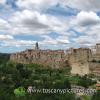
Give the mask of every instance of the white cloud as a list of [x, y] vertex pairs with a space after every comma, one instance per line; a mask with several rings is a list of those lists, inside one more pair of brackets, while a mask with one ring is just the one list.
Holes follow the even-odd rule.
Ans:
[[0, 35], [0, 41], [5, 41], [14, 39], [13, 38], [13, 36], [9, 35]]
[[[87, 26], [90, 27], [95, 26], [100, 24], [100, 18], [95, 12], [89, 11], [91, 12], [82, 11], [80, 12], [75, 16], [73, 18], [70, 23], [71, 28], [72, 27], [76, 27], [75, 28], [81, 31], [84, 30], [87, 28]], [[84, 29], [84, 28], [85, 28], [85, 29]]]
[[[17, 0], [17, 2], [16, 2], [19, 8], [21, 8], [21, 10], [15, 12], [14, 11], [12, 16], [5, 20], [4, 19], [0, 19], [0, 32], [10, 35], [19, 35], [19, 36], [23, 34], [24, 35], [35, 35], [39, 36], [43, 35], [44, 39], [45, 40], [39, 42], [42, 44], [54, 45], [65, 44], [70, 43], [70, 38], [71, 40], [73, 39], [76, 44], [91, 44], [95, 42], [100, 42], [100, 17], [94, 12], [100, 10], [100, 5], [99, 0], [85, 0], [87, 1], [81, 0]], [[77, 16], [66, 17], [66, 18], [51, 15], [43, 13], [43, 12], [41, 11], [46, 10], [54, 5], [58, 4], [59, 3], [64, 6], [67, 6], [81, 10], [80, 11], [77, 15]], [[21, 40], [17, 40], [13, 39], [13, 37], [6, 36], [5, 38], [1, 35], [0, 39], [6, 41], [4, 41], [5, 45], [12, 46], [26, 46], [31, 45], [35, 43], [35, 41]], [[59, 36], [55, 39], [52, 38], [48, 36], [47, 35], [52, 32], [56, 32], [58, 35]], [[72, 30], [74, 29], [76, 31], [70, 31], [72, 28]], [[8, 37], [9, 41], [5, 39], [7, 39]], [[80, 33], [77, 33], [78, 32]]]
[[24, 40], [17, 40], [13, 39], [11, 40], [7, 40], [3, 41], [3, 43], [2, 47], [32, 47], [36, 42], [37, 41]]
[[98, 43], [100, 43], [100, 24], [98, 25], [96, 25], [89, 28], [85, 31], [84, 32], [83, 34], [78, 36], [77, 38], [73, 39], [75, 43], [76, 42], [78, 44], [85, 45], [89, 45], [87, 46], [92, 45]]
[[95, 12], [90, 12], [82, 11], [78, 13], [77, 16], [73, 17], [72, 21], [71, 19], [70, 27], [74, 28], [73, 29], [81, 34], [83, 34], [87, 32], [88, 31], [90, 30], [88, 29], [94, 28], [98, 26], [100, 26], [100, 17], [98, 16], [97, 15]]
[[63, 4], [65, 7], [66, 5], [71, 7], [74, 8], [81, 10], [90, 11], [100, 11], [100, 0], [59, 0], [61, 4]]
[[5, 20], [0, 18], [0, 32], [7, 32], [9, 30], [10, 26], [10, 24]]
[[39, 34], [47, 34], [51, 32], [62, 32], [67, 30], [67, 21], [59, 19], [53, 16], [45, 14], [41, 14], [38, 12], [36, 11], [24, 10], [21, 12], [16, 12], [9, 20], [9, 21], [12, 26], [10, 34], [11, 33], [15, 35], [18, 34], [29, 34], [27, 35], [32, 34], [32, 35], [36, 34], [38, 35]]
[[44, 9], [44, 10], [50, 7], [51, 6], [56, 5], [57, 4], [59, 0], [19, 0], [15, 3], [21, 8], [25, 8], [30, 9], [31, 8], [32, 9], [39, 10]]
[[15, 39], [12, 35], [0, 34], [0, 43], [1, 47], [6, 47], [4, 46], [11, 47], [24, 47], [22, 46], [26, 47], [29, 46], [27, 47], [33, 46], [36, 42], [37, 41], [25, 40], [21, 40]]
[[68, 38], [68, 36], [64, 35], [66, 36], [62, 35], [64, 36], [60, 36], [55, 40], [59, 43], [57, 44], [69, 44], [70, 42]]
[[89, 11], [93, 10], [91, 11], [99, 11], [100, 9], [100, 2], [99, 4], [100, 1], [98, 0], [85, 0], [87, 1], [81, 0], [18, 0], [17, 3], [17, 5], [21, 8], [26, 8], [30, 9], [28, 8], [36, 9], [40, 9], [38, 10], [45, 9], [46, 9], [52, 6], [53, 5], [61, 4], [62, 5], [66, 7], [67, 6], [81, 10]]
[[76, 42], [76, 43], [81, 44], [90, 44], [91, 42], [95, 42], [92, 40], [94, 39], [88, 36], [79, 36], [78, 38], [74, 39]]
[[44, 40], [39, 43], [42, 45], [57, 45], [57, 41], [49, 36], [47, 35], [42, 35], [44, 36], [40, 36], [44, 38]]
[[41, 36], [45, 39], [42, 41], [40, 41], [41, 44], [46, 45], [52, 45], [59, 46], [60, 44], [63, 45], [70, 43], [70, 41], [69, 41], [67, 36], [60, 36], [54, 39], [47, 35], [45, 35]]
[[6, 2], [6, 0], [0, 0], [0, 4], [5, 4]]
[[98, 17], [96, 13], [92, 12], [88, 12], [80, 11], [82, 12], [78, 13], [77, 18], [76, 20], [78, 25], [83, 26], [93, 25], [100, 24], [100, 19], [99, 15]]
[[[62, 38], [60, 37], [57, 39], [56, 40], [48, 37], [49, 38], [45, 38], [43, 41], [39, 41], [43, 44], [54, 45], [65, 44], [70, 42], [67, 40], [66, 41], [67, 37], [70, 36], [68, 32], [65, 31], [69, 28], [67, 27], [70, 22], [64, 19], [60, 19], [51, 15], [45, 14], [43, 14], [38, 11], [26, 10], [21, 10], [23, 11], [18, 11], [16, 12], [7, 20], [0, 19], [0, 29], [3, 30], [3, 33], [13, 35], [19, 35], [19, 36], [23, 34], [24, 35], [30, 35], [28, 34], [35, 35], [44, 35], [44, 34], [46, 35], [50, 33], [51, 32], [55, 32], [60, 34], [61, 35], [66, 35], [66, 40], [65, 38], [65, 37]], [[23, 47], [31, 46], [37, 41], [23, 40], [20, 39], [20, 40], [13, 39], [11, 40], [5, 40], [3, 41], [3, 45], [1, 46], [14, 47], [18, 47], [25, 46]]]
[[79, 38], [74, 39], [75, 43], [79, 44], [81, 46], [91, 46], [97, 44], [95, 43], [100, 43], [100, 37], [98, 37], [98, 38], [91, 35], [92, 36], [86, 35], [82, 36], [77, 37]]

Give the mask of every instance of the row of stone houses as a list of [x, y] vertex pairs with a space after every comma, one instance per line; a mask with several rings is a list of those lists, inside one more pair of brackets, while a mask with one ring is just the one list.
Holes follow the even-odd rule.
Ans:
[[39, 49], [38, 44], [37, 42], [36, 45], [35, 49], [28, 50], [30, 49], [21, 52], [12, 54], [10, 58], [10, 60], [15, 62], [18, 63], [22, 63], [27, 64], [32, 63], [39, 64], [47, 66], [54, 68], [59, 68], [70, 67], [72, 68], [71, 72], [72, 74], [76, 74], [83, 75], [93, 73], [96, 75], [100, 75], [100, 69], [99, 71], [100, 67], [100, 62], [99, 64], [100, 58], [100, 44], [97, 44], [95, 47], [95, 54], [92, 49], [86, 48], [81, 48], [75, 49], [71, 48], [71, 49], [65, 51], [63, 50], [43, 50]]
[[65, 55], [64, 50], [27, 50], [22, 52], [16, 53], [11, 55], [10, 60], [11, 60], [17, 63], [22, 63], [27, 64], [31, 63], [40, 64], [47, 66], [49, 66], [53, 68], [57, 68], [64, 67], [68, 64], [65, 60]]

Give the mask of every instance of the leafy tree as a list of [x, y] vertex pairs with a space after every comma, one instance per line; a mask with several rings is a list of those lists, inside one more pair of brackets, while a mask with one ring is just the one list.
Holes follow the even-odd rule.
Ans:
[[93, 81], [87, 77], [87, 75], [86, 75], [82, 77], [81, 77], [79, 81], [78, 80], [78, 85], [82, 86], [86, 88], [87, 88], [91, 85], [95, 84], [95, 81]]
[[100, 100], [100, 90], [99, 90], [93, 95], [91, 100]]

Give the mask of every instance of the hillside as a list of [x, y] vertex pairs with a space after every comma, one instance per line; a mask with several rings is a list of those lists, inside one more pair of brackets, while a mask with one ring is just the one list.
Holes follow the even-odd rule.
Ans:
[[10, 58], [10, 54], [2, 53], [0, 53], [0, 64], [3, 63], [7, 62], [9, 59]]

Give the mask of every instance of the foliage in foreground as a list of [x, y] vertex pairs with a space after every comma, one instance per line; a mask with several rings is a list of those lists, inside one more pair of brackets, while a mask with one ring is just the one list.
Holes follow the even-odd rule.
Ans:
[[[87, 88], [95, 82], [91, 83], [93, 82], [88, 78], [85, 75], [84, 77], [76, 76], [70, 77], [69, 73], [69, 69], [57, 69], [45, 68], [44, 66], [35, 64], [26, 64], [28, 65], [21, 64], [17, 64], [9, 62], [7, 62], [8, 60], [8, 56], [5, 56], [5, 60], [3, 61], [1, 58], [0, 67], [0, 100], [41, 100], [41, 97], [44, 100], [77, 100], [76, 95], [71, 93], [59, 94], [44, 94], [40, 93], [28, 94], [26, 91], [29, 85], [30, 86], [35, 86], [37, 88], [48, 88], [63, 89], [67, 88], [69, 89], [71, 88], [71, 84], [74, 84], [86, 87]], [[97, 99], [100, 93], [96, 94], [95, 93], [92, 100], [99, 100]], [[19, 88], [22, 87], [24, 88]]]

